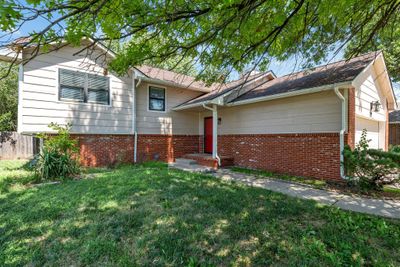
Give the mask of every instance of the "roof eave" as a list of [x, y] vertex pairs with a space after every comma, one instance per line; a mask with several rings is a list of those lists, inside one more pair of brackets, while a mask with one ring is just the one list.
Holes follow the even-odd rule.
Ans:
[[302, 95], [331, 90], [338, 87], [343, 88], [353, 87], [352, 86], [351, 81], [346, 81], [348, 82], [345, 82], [330, 84], [322, 86], [304, 89], [290, 92], [272, 95], [253, 98], [235, 102], [227, 103], [226, 106], [233, 106], [249, 104], [260, 102], [262, 102], [272, 100], [289, 97]]
[[22, 54], [21, 52], [17, 52], [12, 49], [8, 48], [3, 48], [5, 49], [0, 49], [0, 61], [10, 62], [19, 63], [22, 61]]
[[201, 88], [190, 86], [188, 86], [177, 83], [164, 80], [157, 79], [144, 76], [140, 77], [136, 77], [144, 82], [153, 83], [170, 87], [173, 87], [187, 89], [200, 92], [208, 93], [209, 91], [209, 90]]

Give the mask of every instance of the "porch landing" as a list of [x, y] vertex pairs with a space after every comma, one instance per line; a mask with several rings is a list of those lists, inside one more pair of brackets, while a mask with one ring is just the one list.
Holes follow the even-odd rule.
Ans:
[[[186, 154], [181, 158], [193, 160], [197, 162], [197, 164], [204, 166], [210, 167], [214, 169], [218, 169], [218, 162], [217, 159], [212, 158], [212, 155], [204, 153], [198, 153], [194, 154]], [[232, 166], [234, 162], [234, 161], [232, 157], [224, 156], [220, 156], [221, 164], [219, 167], [223, 167]]]

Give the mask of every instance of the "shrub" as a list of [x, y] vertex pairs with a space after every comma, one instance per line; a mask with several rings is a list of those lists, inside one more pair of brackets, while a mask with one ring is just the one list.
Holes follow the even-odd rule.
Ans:
[[78, 161], [79, 150], [77, 146], [77, 142], [70, 137], [70, 129], [72, 125], [68, 124], [64, 127], [54, 123], [50, 123], [49, 128], [57, 131], [56, 135], [41, 134], [37, 137], [44, 139], [44, 145], [42, 150], [38, 156], [34, 168], [39, 179], [44, 180], [51, 180], [68, 178], [80, 172]]
[[351, 182], [364, 188], [375, 189], [381, 189], [384, 184], [391, 183], [399, 179], [400, 161], [400, 154], [395, 150], [386, 151], [375, 149], [369, 149], [369, 140], [367, 140], [367, 133], [364, 128], [359, 142], [352, 151], [349, 146], [346, 146], [343, 152], [344, 158], [344, 164], [347, 176]]
[[392, 152], [396, 153], [400, 153], [400, 145], [392, 145], [389, 147], [389, 151]]

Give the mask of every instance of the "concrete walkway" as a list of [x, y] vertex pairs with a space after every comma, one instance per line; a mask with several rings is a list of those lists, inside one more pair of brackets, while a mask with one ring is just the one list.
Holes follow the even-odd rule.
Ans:
[[384, 200], [350, 196], [331, 191], [321, 190], [305, 185], [272, 179], [264, 178], [259, 178], [255, 176], [235, 172], [225, 169], [221, 169], [212, 174], [216, 177], [226, 181], [236, 181], [251, 186], [263, 188], [295, 197], [314, 200], [324, 204], [336, 206], [342, 209], [375, 215], [391, 218], [400, 219], [400, 201]]

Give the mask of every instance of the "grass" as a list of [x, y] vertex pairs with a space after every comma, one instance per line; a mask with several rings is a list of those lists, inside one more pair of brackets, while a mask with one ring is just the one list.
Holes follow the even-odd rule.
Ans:
[[233, 171], [242, 173], [247, 174], [255, 175], [264, 177], [273, 178], [277, 178], [283, 180], [295, 182], [309, 185], [314, 187], [320, 189], [326, 188], [328, 182], [321, 180], [303, 177], [287, 175], [274, 173], [273, 172], [246, 168], [233, 166], [235, 167], [233, 167], [229, 168]]
[[24, 164], [7, 167], [0, 161], [0, 181], [9, 180], [7, 190], [0, 193], [0, 266], [18, 266], [22, 265], [37, 266], [81, 265], [102, 266], [267, 266], [324, 266], [359, 265], [400, 266], [400, 223], [397, 221], [339, 210], [334, 207], [322, 206], [312, 201], [301, 200], [265, 190], [221, 181], [210, 176], [170, 170], [163, 164], [148, 164], [136, 166], [125, 166], [112, 170], [90, 171], [87, 179], [66, 181], [61, 184], [32, 187], [20, 183], [32, 174], [18, 167]]

